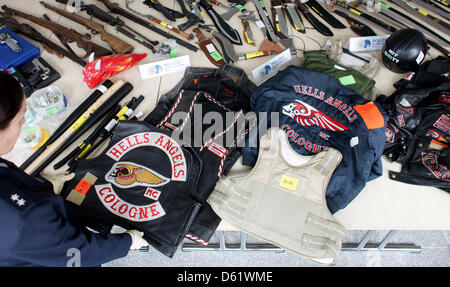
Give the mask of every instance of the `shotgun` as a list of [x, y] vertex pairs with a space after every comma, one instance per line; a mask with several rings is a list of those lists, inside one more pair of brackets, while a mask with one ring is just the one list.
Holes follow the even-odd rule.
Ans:
[[16, 10], [3, 5], [1, 8], [7, 13], [11, 15], [15, 15], [22, 18], [26, 19], [50, 30], [55, 33], [61, 34], [70, 39], [76, 42], [78, 47], [86, 51], [86, 54], [81, 58], [85, 58], [94, 52], [95, 56], [99, 57], [112, 54], [113, 53], [109, 50], [92, 42], [87, 40], [80, 34], [73, 29], [69, 29], [63, 26], [53, 22]]
[[40, 0], [40, 2], [44, 7], [53, 11], [65, 17], [86, 27], [100, 34], [103, 41], [107, 42], [114, 52], [118, 54], [122, 54], [131, 53], [134, 49], [134, 47], [126, 42], [110, 34], [104, 29], [103, 25], [97, 23], [89, 20], [83, 17], [58, 8], [44, 2]]

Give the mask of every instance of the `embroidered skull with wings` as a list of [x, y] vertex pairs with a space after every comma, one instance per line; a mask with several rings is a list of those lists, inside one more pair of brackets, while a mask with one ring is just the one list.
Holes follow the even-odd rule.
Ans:
[[299, 100], [295, 100], [295, 102], [285, 105], [282, 109], [282, 113], [290, 117], [302, 126], [318, 126], [324, 129], [331, 131], [343, 131], [349, 128], [327, 116], [313, 107]]

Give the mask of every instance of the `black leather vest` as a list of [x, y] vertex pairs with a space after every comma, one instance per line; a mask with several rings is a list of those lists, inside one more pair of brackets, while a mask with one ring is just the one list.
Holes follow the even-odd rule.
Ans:
[[201, 205], [198, 201], [197, 186], [202, 165], [200, 160], [190, 148], [181, 146], [168, 132], [157, 128], [145, 122], [131, 121], [120, 121], [117, 127], [115, 133], [108, 146], [98, 157], [80, 162], [75, 172], [75, 178], [65, 185], [61, 194], [75, 211], [82, 215], [117, 225], [127, 229], [136, 229], [144, 232], [144, 237], [153, 247], [167, 256], [172, 257], [188, 230]]
[[[156, 107], [145, 120], [158, 127], [178, 132], [185, 142], [190, 144], [202, 160], [203, 166], [197, 192], [198, 192], [202, 206], [191, 227], [185, 236], [206, 246], [221, 221], [206, 201], [220, 176], [227, 173], [239, 158], [241, 154], [238, 142], [243, 142], [252, 123], [244, 116], [250, 108], [249, 100], [250, 94], [255, 86], [247, 77], [243, 70], [227, 65], [219, 69], [195, 68], [187, 69], [183, 78], [173, 89], [161, 97]], [[208, 115], [212, 111], [220, 119], [209, 122]], [[218, 128], [213, 135], [208, 132], [214, 127]]]

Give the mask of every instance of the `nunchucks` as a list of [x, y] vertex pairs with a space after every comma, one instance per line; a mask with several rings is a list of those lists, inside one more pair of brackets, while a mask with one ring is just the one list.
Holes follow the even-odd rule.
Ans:
[[37, 157], [45, 151], [47, 147], [62, 135], [85, 111], [101, 96], [113, 85], [112, 81], [106, 80], [96, 88], [97, 89], [83, 101], [66, 119], [52, 134], [49, 139], [26, 160], [19, 168], [25, 170], [31, 163], [35, 161]]
[[24, 171], [32, 176], [36, 176], [38, 174], [52, 161], [66, 148], [104, 116], [132, 90], [133, 86], [129, 83], [125, 83], [119, 80], [112, 86], [93, 104], [89, 108], [81, 117], [54, 142]]

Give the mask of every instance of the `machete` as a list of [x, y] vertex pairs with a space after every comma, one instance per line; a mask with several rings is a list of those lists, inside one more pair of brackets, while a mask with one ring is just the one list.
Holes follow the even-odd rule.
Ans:
[[215, 45], [212, 41], [211, 39], [206, 38], [206, 37], [201, 31], [199, 28], [194, 28], [193, 31], [196, 35], [198, 37], [199, 41], [198, 45], [207, 57], [210, 62], [215, 65], [219, 67], [225, 65], [226, 63], [224, 59], [224, 58]]
[[206, 0], [200, 0], [200, 5], [204, 8], [218, 30], [225, 36], [234, 44], [238, 45], [242, 45], [242, 41], [238, 33], [238, 32], [225, 22]]
[[309, 0], [304, 3], [308, 6], [315, 12], [332, 26], [332, 27], [340, 29], [344, 29], [347, 27], [332, 15], [315, 0]]
[[330, 36], [330, 37], [334, 35], [332, 31], [315, 17], [310, 11], [308, 7], [304, 4], [299, 1], [301, 0], [296, 0], [297, 6], [299, 10], [311, 24], [317, 31], [326, 36]]
[[414, 9], [416, 8], [416, 7], [408, 3], [402, 1], [396, 0], [388, 0], [391, 2], [400, 7], [411, 14], [419, 18], [431, 26], [447, 34], [448, 35], [450, 35], [450, 31], [446, 28], [428, 17], [422, 13]]
[[[386, 23], [370, 15], [361, 11], [356, 8], [349, 5], [346, 7], [340, 9], [346, 9], [356, 15], [368, 20], [374, 23], [388, 31], [393, 33], [394, 32], [398, 29], [394, 27], [389, 25]], [[338, 10], [340, 7], [341, 6], [337, 6]]]
[[287, 11], [289, 18], [290, 21], [292, 25], [296, 30], [301, 32], [304, 33], [306, 32], [305, 28], [303, 24], [303, 21], [297, 9], [297, 4], [292, 3], [291, 0], [283, 0], [285, 10]]
[[433, 15], [432, 15], [425, 11], [413, 5], [409, 2], [407, 4], [418, 12], [424, 15], [430, 19], [431, 19], [435, 22], [441, 25], [447, 29], [450, 30], [450, 24], [444, 21]]
[[450, 14], [446, 9], [441, 7], [433, 2], [429, 0], [412, 0], [412, 2], [413, 2], [420, 5], [428, 10], [438, 14], [448, 20], [450, 20]]
[[212, 31], [212, 36], [216, 39], [220, 46], [221, 46], [224, 58], [227, 63], [233, 62], [237, 62], [238, 58], [234, 49], [233, 45], [229, 40], [228, 38], [224, 37], [221, 33], [214, 31]]
[[364, 37], [365, 36], [376, 36], [376, 33], [369, 27], [365, 24], [356, 19], [351, 17], [345, 13], [339, 10], [335, 10], [334, 12], [338, 15], [346, 19], [346, 20], [349, 24], [351, 29], [357, 34]]
[[431, 36], [443, 45], [448, 46], [450, 45], [450, 42], [432, 30], [403, 13], [392, 7], [388, 5], [384, 2], [379, 0], [378, 5], [380, 6], [381, 10], [386, 12], [386, 14], [391, 14], [387, 12], [392, 12], [396, 14], [391, 16], [402, 19], [402, 21], [411, 23], [409, 24], [416, 26], [413, 28], [417, 29], [422, 32]]
[[[387, 31], [392, 33], [398, 30], [398, 29], [376, 18], [361, 11], [354, 7], [347, 5], [347, 7], [336, 6], [337, 8], [346, 9], [357, 15], [366, 19], [377, 25]], [[450, 57], [450, 52], [438, 44], [434, 41], [427, 37], [427, 41], [429, 45], [433, 47], [447, 57]], [[380, 15], [394, 22], [402, 27], [400, 29], [408, 27], [403, 23], [399, 22], [396, 18], [399, 18], [393, 13], [390, 15], [380, 11]], [[386, 12], [391, 12], [387, 10]], [[415, 23], [410, 23], [413, 24]]]

